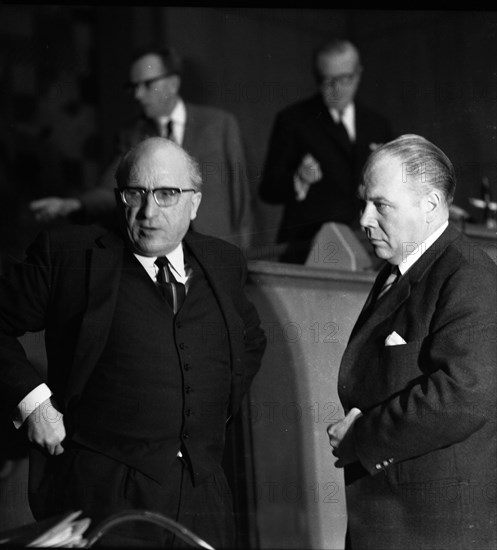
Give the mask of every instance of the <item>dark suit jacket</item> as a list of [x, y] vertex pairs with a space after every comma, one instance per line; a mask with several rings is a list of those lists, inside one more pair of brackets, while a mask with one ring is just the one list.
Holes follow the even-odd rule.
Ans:
[[[244, 148], [238, 123], [232, 114], [216, 108], [185, 103], [187, 116], [182, 147], [197, 160], [203, 177], [202, 202], [193, 225], [195, 231], [222, 238], [243, 247], [248, 246], [252, 223], [253, 200], [247, 173]], [[159, 135], [155, 122], [145, 118], [140, 118], [131, 126], [123, 130], [118, 137], [116, 156], [106, 170], [99, 186], [87, 192], [79, 197], [84, 206], [85, 215], [91, 220], [99, 219], [107, 213], [113, 212], [115, 201], [112, 189], [116, 186], [114, 175], [120, 156], [143, 139]]]
[[[355, 195], [363, 164], [374, 146], [392, 139], [393, 135], [388, 121], [382, 116], [356, 102], [356, 141], [353, 149], [334, 122], [320, 95], [316, 95], [286, 108], [277, 115], [271, 134], [262, 178], [259, 189], [260, 197], [268, 203], [285, 204], [277, 241], [282, 242], [313, 238], [323, 223], [332, 221], [351, 224], [359, 213], [359, 203]], [[323, 176], [321, 180], [312, 185], [307, 197], [301, 201], [296, 201], [293, 177], [305, 154], [311, 154], [320, 164]]]
[[[345, 467], [346, 493], [352, 548], [389, 550], [430, 548], [459, 550], [496, 548], [497, 502], [496, 498], [497, 476], [496, 414], [497, 384], [497, 267], [487, 255], [450, 225], [442, 235], [371, 310], [367, 302], [354, 328], [340, 366], [338, 385], [339, 395], [345, 410], [357, 407], [365, 414], [354, 425], [352, 439], [358, 461]], [[385, 340], [394, 330], [407, 342], [403, 345], [385, 346]], [[388, 272], [385, 268], [378, 276], [371, 295], [381, 286]]]
[[[64, 414], [73, 402], [79, 399], [104, 347], [113, 316], [122, 264], [124, 243], [119, 235], [94, 226], [69, 226], [40, 234], [35, 242], [28, 250], [26, 260], [13, 266], [0, 280], [0, 401], [5, 414], [12, 415], [14, 408], [30, 391], [44, 381], [28, 361], [16, 337], [28, 331], [45, 331], [48, 366], [47, 382]], [[238, 248], [220, 240], [191, 232], [183, 240], [190, 252], [204, 269], [227, 325], [232, 379], [229, 414], [234, 414], [259, 367], [265, 346], [265, 338], [256, 309], [246, 298], [243, 288], [247, 273], [246, 264]], [[199, 342], [203, 328], [199, 326]], [[121, 456], [122, 462], [126, 463], [126, 456]], [[30, 479], [30, 483], [36, 484], [38, 480]]]

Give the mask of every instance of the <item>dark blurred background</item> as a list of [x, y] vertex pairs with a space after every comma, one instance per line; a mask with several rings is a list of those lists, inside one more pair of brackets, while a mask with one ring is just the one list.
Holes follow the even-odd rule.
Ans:
[[[34, 198], [50, 195], [67, 196], [96, 184], [101, 170], [110, 159], [115, 131], [134, 116], [136, 106], [123, 91], [130, 51], [154, 38], [176, 46], [187, 59], [182, 95], [190, 101], [222, 107], [233, 112], [239, 120], [245, 143], [252, 187], [255, 195], [271, 126], [277, 110], [315, 91], [310, 62], [311, 49], [325, 37], [336, 34], [350, 37], [361, 49], [364, 71], [358, 97], [391, 118], [396, 133], [420, 133], [440, 146], [454, 162], [459, 176], [455, 203], [469, 212], [475, 222], [482, 221], [483, 211], [470, 205], [468, 198], [481, 196], [482, 178], [489, 178], [492, 200], [496, 200], [497, 74], [497, 11], [281, 9], [263, 8], [124, 6], [2, 5], [0, 9], [0, 179], [0, 191], [3, 209], [0, 224], [0, 246], [3, 257], [17, 255], [40, 228], [27, 210], [27, 203]], [[253, 207], [257, 222], [256, 243], [272, 244], [281, 213], [278, 206], [265, 205], [256, 197]]]

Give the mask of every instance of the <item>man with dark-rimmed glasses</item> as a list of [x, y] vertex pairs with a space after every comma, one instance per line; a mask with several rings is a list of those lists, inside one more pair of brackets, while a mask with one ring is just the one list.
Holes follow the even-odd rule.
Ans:
[[[225, 443], [225, 433], [260, 365], [266, 342], [257, 311], [245, 296], [246, 262], [237, 246], [189, 230], [202, 200], [202, 177], [194, 160], [178, 145], [166, 138], [157, 137], [145, 139], [123, 156], [115, 174], [120, 231], [108, 231], [96, 226], [65, 226], [43, 231], [27, 252], [27, 256], [0, 279], [0, 402], [32, 444], [30, 460], [29, 501], [36, 520], [71, 510], [80, 510], [96, 524], [112, 515], [131, 508], [158, 512], [180, 523], [215, 548], [234, 548], [235, 540], [232, 495], [221, 465]], [[173, 547], [182, 542], [155, 526], [134, 522], [105, 535], [104, 544], [141, 548], [145, 546]], [[47, 379], [38, 376], [16, 340], [20, 334], [45, 329], [48, 362]], [[183, 285], [181, 304], [176, 285]], [[174, 300], [167, 299], [169, 284]]]

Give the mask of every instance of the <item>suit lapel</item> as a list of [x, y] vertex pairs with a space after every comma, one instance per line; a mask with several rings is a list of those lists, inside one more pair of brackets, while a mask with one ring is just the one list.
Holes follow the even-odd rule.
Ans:
[[116, 235], [109, 233], [100, 240], [97, 248], [89, 249], [88, 254], [88, 268], [87, 295], [88, 301], [87, 308], [84, 314], [78, 338], [68, 390], [68, 396], [73, 395], [82, 391], [105, 345], [113, 315], [119, 287], [123, 257], [124, 245], [121, 239]]
[[225, 321], [228, 335], [232, 365], [237, 365], [235, 358], [240, 355], [240, 345], [243, 340], [237, 328], [242, 329], [240, 317], [233, 304], [231, 297], [227, 294], [223, 285], [225, 278], [219, 267], [221, 262], [229, 261], [229, 257], [223, 259], [219, 254], [215, 254], [216, 249], [213, 249], [211, 244], [198, 240], [194, 234], [188, 233], [185, 238], [185, 242], [189, 250], [203, 269], [206, 277], [220, 306], [221, 311]]
[[364, 304], [362, 309], [356, 322], [354, 326], [351, 335], [350, 339], [354, 334], [364, 323], [367, 318], [371, 314], [374, 300], [380, 289], [383, 285], [387, 277], [390, 270], [390, 264], [385, 264], [378, 274]]

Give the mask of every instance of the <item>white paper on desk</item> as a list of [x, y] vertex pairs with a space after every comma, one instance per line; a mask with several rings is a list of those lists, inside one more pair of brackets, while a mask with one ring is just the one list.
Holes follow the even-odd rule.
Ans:
[[385, 340], [385, 346], [390, 346], [401, 345], [406, 344], [406, 342], [398, 333], [394, 331], [390, 335], [389, 334]]

